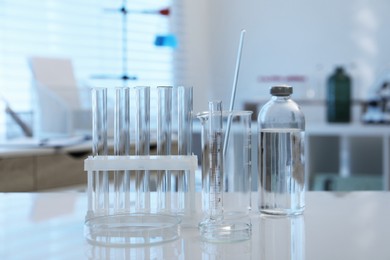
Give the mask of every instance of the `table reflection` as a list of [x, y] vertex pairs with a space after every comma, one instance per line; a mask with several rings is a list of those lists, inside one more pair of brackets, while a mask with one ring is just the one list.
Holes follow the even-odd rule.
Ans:
[[251, 240], [244, 241], [228, 243], [215, 243], [203, 242], [201, 247], [202, 251], [202, 255], [201, 259], [204, 260], [230, 259], [237, 259], [241, 260], [252, 259], [251, 250]]
[[169, 259], [181, 260], [192, 259], [200, 260], [225, 259], [244, 260], [248, 259], [275, 260], [312, 260], [345, 259], [364, 260], [368, 259], [383, 260], [390, 259], [388, 241], [390, 241], [389, 208], [382, 205], [390, 205], [390, 192], [354, 192], [348, 193], [308, 192], [308, 206], [303, 216], [289, 217], [266, 216], [255, 212], [251, 215], [252, 235], [250, 240], [232, 243], [207, 243], [202, 240], [197, 227], [182, 227], [180, 237], [176, 240], [160, 244], [140, 246], [106, 247], [89, 244], [83, 234], [85, 213], [87, 208], [85, 195], [77, 193], [0, 193], [0, 259]]
[[259, 230], [258, 234], [260, 234], [259, 240], [260, 244], [260, 255], [262, 260], [305, 260], [305, 228], [304, 217], [303, 215], [286, 217], [278, 216], [268, 216], [262, 215], [260, 218]]
[[181, 234], [180, 238], [174, 241], [158, 244], [139, 246], [129, 246], [117, 247], [101, 246], [88, 243], [87, 252], [88, 259], [200, 259], [205, 260], [228, 259], [238, 259], [242, 260], [251, 259], [256, 255], [256, 259], [267, 260], [305, 260], [305, 223], [303, 215], [287, 217], [276, 216], [256, 215], [252, 220], [253, 225], [252, 228], [253, 234], [251, 239], [239, 242], [227, 243], [213, 243], [202, 241], [197, 228], [183, 228]]
[[144, 246], [106, 246], [96, 245], [88, 243], [86, 255], [87, 255], [88, 259], [125, 259], [123, 260], [132, 259], [183, 259], [184, 253], [184, 239], [179, 238], [177, 240], [169, 242]]

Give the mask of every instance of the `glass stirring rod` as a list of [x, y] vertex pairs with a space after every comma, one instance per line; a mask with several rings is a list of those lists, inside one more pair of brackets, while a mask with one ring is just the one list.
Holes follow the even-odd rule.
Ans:
[[209, 159], [210, 165], [209, 169], [210, 187], [209, 197], [210, 217], [211, 220], [223, 220], [223, 149], [222, 151], [223, 146], [222, 115], [222, 101], [210, 101], [209, 104], [209, 135], [208, 139], [209, 147]]

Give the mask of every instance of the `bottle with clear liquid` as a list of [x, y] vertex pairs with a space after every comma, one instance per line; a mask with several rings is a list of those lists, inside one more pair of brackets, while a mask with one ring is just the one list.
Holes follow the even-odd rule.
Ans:
[[304, 194], [305, 188], [304, 145], [305, 121], [304, 115], [299, 106], [290, 98], [294, 88], [290, 86], [281, 85], [271, 87], [270, 91], [272, 98], [262, 108], [258, 116], [258, 177], [259, 209], [261, 213], [280, 215], [294, 215], [303, 213], [305, 205], [305, 199]]

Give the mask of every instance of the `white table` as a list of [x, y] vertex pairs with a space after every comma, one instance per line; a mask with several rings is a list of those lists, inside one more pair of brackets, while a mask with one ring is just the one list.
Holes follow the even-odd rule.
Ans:
[[182, 229], [181, 238], [172, 242], [146, 247], [109, 248], [90, 245], [85, 241], [83, 233], [83, 224], [86, 211], [86, 197], [84, 193], [70, 192], [61, 193], [0, 193], [0, 259], [241, 259], [261, 259], [272, 260], [276, 259], [313, 260], [360, 260], [386, 260], [390, 259], [390, 192], [361, 192], [341, 193], [307, 192], [307, 208], [303, 216], [291, 218], [277, 218], [261, 217], [255, 213], [252, 219], [253, 229], [252, 239], [244, 242], [221, 244], [213, 244], [202, 242], [197, 229]]

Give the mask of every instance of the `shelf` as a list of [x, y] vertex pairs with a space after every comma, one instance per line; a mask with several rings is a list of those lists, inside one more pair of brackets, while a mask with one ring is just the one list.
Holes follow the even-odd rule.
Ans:
[[314, 124], [316, 125], [307, 124], [306, 131], [306, 135], [326, 135], [324, 136], [334, 135], [341, 136], [339, 135], [358, 136], [390, 136], [390, 125], [367, 125], [356, 123], [347, 124], [337, 123], [333, 124], [329, 124], [323, 123], [325, 124]]
[[[333, 173], [335, 178], [352, 179], [357, 176], [365, 176], [368, 178], [380, 178], [382, 183], [382, 190], [389, 190], [390, 184], [390, 164], [389, 160], [390, 156], [390, 125], [384, 125], [341, 124], [327, 124], [323, 124], [309, 125], [306, 130], [306, 162], [307, 184], [310, 190], [314, 188], [316, 180], [320, 177], [321, 173]], [[354, 189], [352, 183], [350, 189]], [[357, 189], [362, 188], [361, 184]]]

